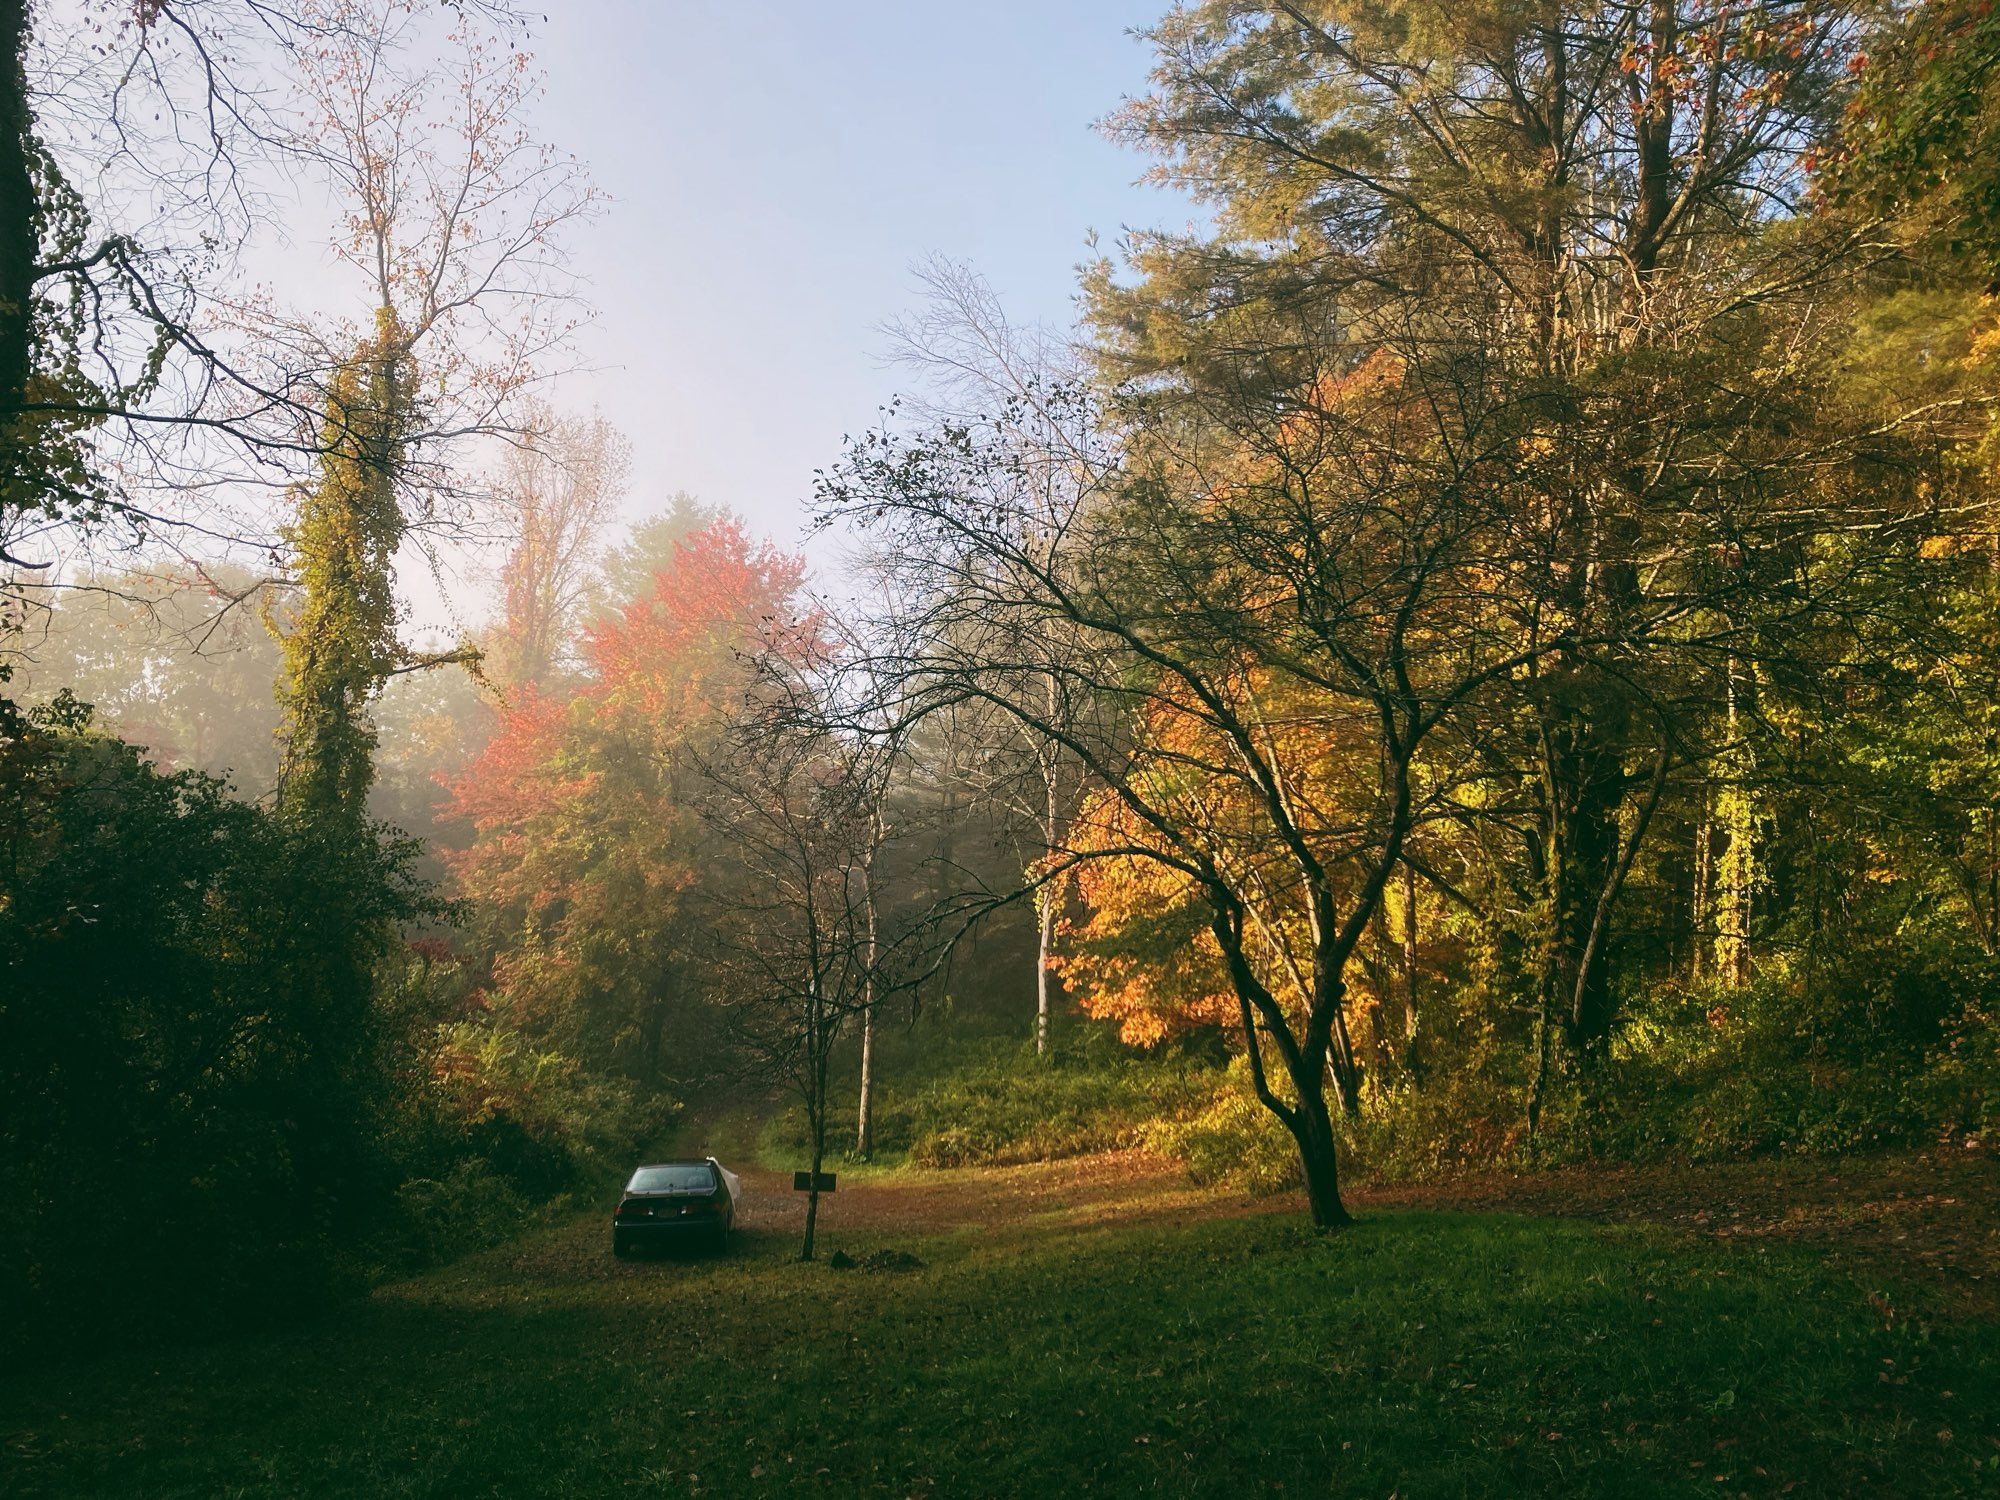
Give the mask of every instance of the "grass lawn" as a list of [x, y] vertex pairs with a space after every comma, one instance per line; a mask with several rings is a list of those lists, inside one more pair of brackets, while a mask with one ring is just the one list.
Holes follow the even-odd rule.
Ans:
[[1222, 1200], [1194, 1200], [1185, 1213], [1086, 1211], [1052, 1193], [959, 1224], [872, 1217], [862, 1190], [829, 1204], [826, 1247], [913, 1249], [927, 1266], [901, 1275], [800, 1265], [775, 1210], [725, 1258], [616, 1264], [595, 1215], [394, 1287], [301, 1330], [166, 1355], [108, 1357], [26, 1382], [5, 1396], [0, 1492], [13, 1496], [818, 1494], [1606, 1494], [2000, 1494], [2000, 1341], [1990, 1323], [1914, 1321], [1800, 1249], [1700, 1244], [1655, 1231], [1493, 1215], [1377, 1211], [1353, 1231], [1322, 1239], [1285, 1213], [1222, 1214]]

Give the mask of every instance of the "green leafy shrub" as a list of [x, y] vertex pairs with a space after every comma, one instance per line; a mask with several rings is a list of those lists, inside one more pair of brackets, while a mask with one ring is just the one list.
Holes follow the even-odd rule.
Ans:
[[593, 1073], [571, 1057], [537, 1045], [502, 1021], [456, 1021], [439, 1026], [428, 1060], [434, 1109], [471, 1151], [526, 1191], [544, 1195], [562, 1190], [666, 1127], [674, 1106], [657, 1096], [643, 1099], [629, 1082]]
[[404, 1181], [396, 1190], [398, 1236], [393, 1247], [404, 1264], [429, 1265], [508, 1238], [537, 1217], [537, 1205], [480, 1159], [459, 1161], [443, 1178], [420, 1177]]
[[911, 1098], [907, 1107], [908, 1158], [915, 1164], [940, 1167], [1046, 1160], [1135, 1145], [1147, 1120], [1197, 1094], [1202, 1084], [1187, 1069], [1140, 1059], [1102, 1060], [1057, 1057], [1046, 1063], [1024, 1048], [1019, 1054], [938, 1081]]
[[1548, 1088], [1540, 1134], [1531, 1151], [1525, 1134], [1526, 1068], [1522, 1057], [1444, 1058], [1423, 1089], [1405, 1085], [1372, 1097], [1362, 1119], [1346, 1126], [1351, 1159], [1369, 1176], [1385, 1180], [1422, 1179], [1485, 1166], [1592, 1160], [1711, 1160], [1767, 1154], [1831, 1154], [1919, 1146], [1941, 1138], [1986, 1136], [1993, 1130], [2000, 1083], [1989, 996], [2000, 992], [2000, 973], [1985, 955], [1948, 950], [1932, 954], [1907, 949], [1861, 953], [1840, 968], [1822, 967], [1811, 978], [1771, 974], [1742, 989], [1666, 985], [1631, 998], [1612, 1053], [1587, 1074], [1557, 1071]]
[[[1461, 1027], [1434, 1036], [1425, 1080], [1369, 1089], [1359, 1116], [1338, 1118], [1348, 1177], [1384, 1182], [1433, 1180], [1480, 1169], [1591, 1160], [1710, 1160], [1779, 1153], [1818, 1155], [1918, 1146], [1943, 1138], [1989, 1139], [2000, 1115], [2000, 1049], [1987, 996], [2000, 992], [1994, 961], [1958, 950], [1929, 955], [1906, 950], [1818, 973], [1814, 986], [1770, 975], [1744, 990], [1665, 986], [1633, 999], [1613, 1052], [1586, 1076], [1555, 1069], [1548, 1088], [1539, 1138], [1530, 1147], [1525, 1119], [1532, 1055], [1527, 1047], [1494, 1047], [1485, 1033]], [[1135, 1134], [1142, 1145], [1185, 1161], [1195, 1179], [1269, 1192], [1297, 1186], [1298, 1170], [1291, 1138], [1253, 1095], [1240, 1057], [1199, 1102], [1144, 1123]]]
[[522, 1033], [491, 1017], [441, 1022], [413, 1053], [396, 1125], [397, 1156], [404, 1179], [396, 1189], [393, 1219], [381, 1238], [379, 1256], [398, 1266], [424, 1264], [502, 1238], [548, 1206], [565, 1204], [587, 1184], [629, 1164], [631, 1153], [666, 1128], [675, 1106], [656, 1096], [642, 1098], [630, 1083], [592, 1073], [570, 1057], [531, 1043]]
[[48, 1331], [66, 1339], [214, 1326], [297, 1305], [338, 1285], [355, 1225], [369, 1223], [390, 1182], [377, 1109], [387, 1085], [370, 977], [401, 922], [427, 909], [401, 842], [375, 833], [334, 844], [233, 796], [224, 782], [193, 772], [161, 774], [131, 745], [91, 732], [83, 711], [0, 736], [0, 1053], [0, 1305], [24, 1311], [0, 1336]]
[[[1149, 1057], [1118, 1042], [1113, 1028], [1081, 1024], [1069, 1030], [1046, 1057], [1010, 1038], [959, 1038], [935, 1044], [911, 1059], [911, 1067], [884, 1070], [874, 1105], [875, 1158], [931, 1167], [953, 1167], [1047, 1160], [1139, 1145], [1144, 1125], [1205, 1098], [1218, 1071], [1212, 1062], [1184, 1052]], [[780, 1117], [766, 1139], [771, 1150], [794, 1156], [807, 1144], [803, 1115], [795, 1109]], [[835, 1149], [852, 1152], [853, 1138], [850, 1110], [843, 1106]]]
[[1149, 1149], [1185, 1162], [1192, 1180], [1205, 1185], [1230, 1185], [1260, 1195], [1285, 1191], [1302, 1185], [1297, 1146], [1278, 1119], [1254, 1096], [1246, 1060], [1238, 1057], [1205, 1093], [1177, 1112], [1164, 1115], [1139, 1127], [1138, 1140]]

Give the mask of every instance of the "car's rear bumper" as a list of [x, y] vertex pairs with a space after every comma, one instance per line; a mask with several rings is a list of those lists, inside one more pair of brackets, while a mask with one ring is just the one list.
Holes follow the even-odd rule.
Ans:
[[719, 1216], [690, 1216], [683, 1218], [631, 1221], [613, 1220], [613, 1234], [618, 1241], [630, 1245], [677, 1242], [699, 1237], [717, 1237], [726, 1230], [729, 1221]]

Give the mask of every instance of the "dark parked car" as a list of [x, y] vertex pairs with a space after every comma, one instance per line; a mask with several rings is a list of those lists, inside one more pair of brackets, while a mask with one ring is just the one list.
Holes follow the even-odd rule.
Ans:
[[712, 1158], [646, 1164], [636, 1170], [627, 1184], [613, 1218], [613, 1253], [622, 1259], [641, 1249], [688, 1243], [705, 1243], [718, 1250], [725, 1248], [734, 1220], [736, 1178]]

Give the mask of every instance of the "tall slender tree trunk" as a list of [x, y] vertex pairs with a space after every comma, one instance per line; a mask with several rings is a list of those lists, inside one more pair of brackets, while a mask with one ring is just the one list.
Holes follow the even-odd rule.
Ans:
[[1743, 738], [1742, 692], [1737, 665], [1731, 661], [1726, 678], [1728, 764], [1719, 807], [1724, 843], [1719, 862], [1718, 908], [1716, 915], [1716, 969], [1719, 978], [1731, 988], [1742, 988], [1750, 981], [1750, 931], [1755, 879], [1754, 796], [1750, 785], [1750, 760]]
[[1551, 773], [1554, 826], [1549, 915], [1554, 927], [1547, 951], [1553, 993], [1562, 998], [1562, 1018], [1568, 1041], [1579, 1059], [1592, 1055], [1610, 1034], [1613, 1005], [1606, 945], [1589, 943], [1599, 900], [1617, 862], [1621, 844], [1618, 815], [1626, 789], [1618, 738], [1585, 714], [1571, 713], [1551, 737], [1556, 746]]
[[8, 516], [28, 507], [35, 495], [27, 425], [21, 414], [33, 358], [33, 299], [40, 248], [36, 228], [36, 196], [30, 152], [32, 123], [27, 95], [25, 58], [28, 42], [27, 0], [0, 0], [0, 537]]
[[866, 936], [866, 961], [868, 969], [864, 982], [859, 1090], [856, 1127], [856, 1154], [864, 1160], [872, 1159], [872, 1105], [875, 1073], [874, 1060], [876, 1017], [876, 998], [875, 969], [878, 951], [877, 910], [873, 880], [873, 856], [862, 867]]
[[807, 1206], [800, 1261], [811, 1262], [815, 1256], [817, 1219], [819, 1206], [819, 1182], [825, 1156], [828, 1068], [831, 1039], [825, 1018], [824, 1004], [816, 978], [808, 998], [806, 1097], [811, 1145], [811, 1159]]
[[1400, 1055], [1402, 1028], [1400, 992], [1393, 976], [1391, 955], [1393, 944], [1389, 929], [1386, 894], [1371, 918], [1364, 967], [1373, 996], [1369, 1040], [1377, 1092], [1386, 1087], [1393, 1074]]
[[1714, 831], [1712, 813], [1712, 791], [1704, 785], [1700, 814], [1695, 836], [1691, 914], [1693, 937], [1691, 945], [1690, 979], [1698, 984], [1706, 974], [1711, 920], [1710, 899], [1713, 877]]
[[1401, 953], [1404, 984], [1401, 1049], [1401, 1060], [1405, 1071], [1414, 1078], [1418, 1072], [1418, 1039], [1420, 1023], [1420, 979], [1418, 971], [1418, 901], [1415, 870], [1406, 862], [1402, 868]]
[[1035, 1046], [1038, 1055], [1047, 1056], [1050, 1047], [1052, 1006], [1050, 961], [1052, 957], [1056, 912], [1055, 892], [1051, 886], [1041, 892], [1037, 955], [1037, 1012], [1035, 1026]]
[[1984, 911], [1975, 913], [1975, 923], [1982, 949], [1990, 955], [1995, 949], [1996, 926], [2000, 926], [2000, 806], [1983, 809], [1985, 833]]
[[800, 1259], [809, 1263], [815, 1259], [816, 1229], [820, 1193], [818, 1183], [824, 1160], [824, 1133], [823, 1122], [812, 1127], [814, 1137], [806, 1217]]
[[[1060, 881], [1050, 881], [1040, 892], [1037, 954], [1035, 1044], [1037, 1055], [1046, 1057], [1050, 1050], [1052, 1021], [1052, 977], [1050, 967], [1060, 894]], [[1036, 756], [1045, 787], [1041, 830], [1045, 855], [1053, 858], [1061, 835], [1061, 819], [1058, 752], [1044, 745]], [[1047, 678], [1045, 700], [1052, 723], [1058, 712], [1059, 693], [1054, 677]]]

